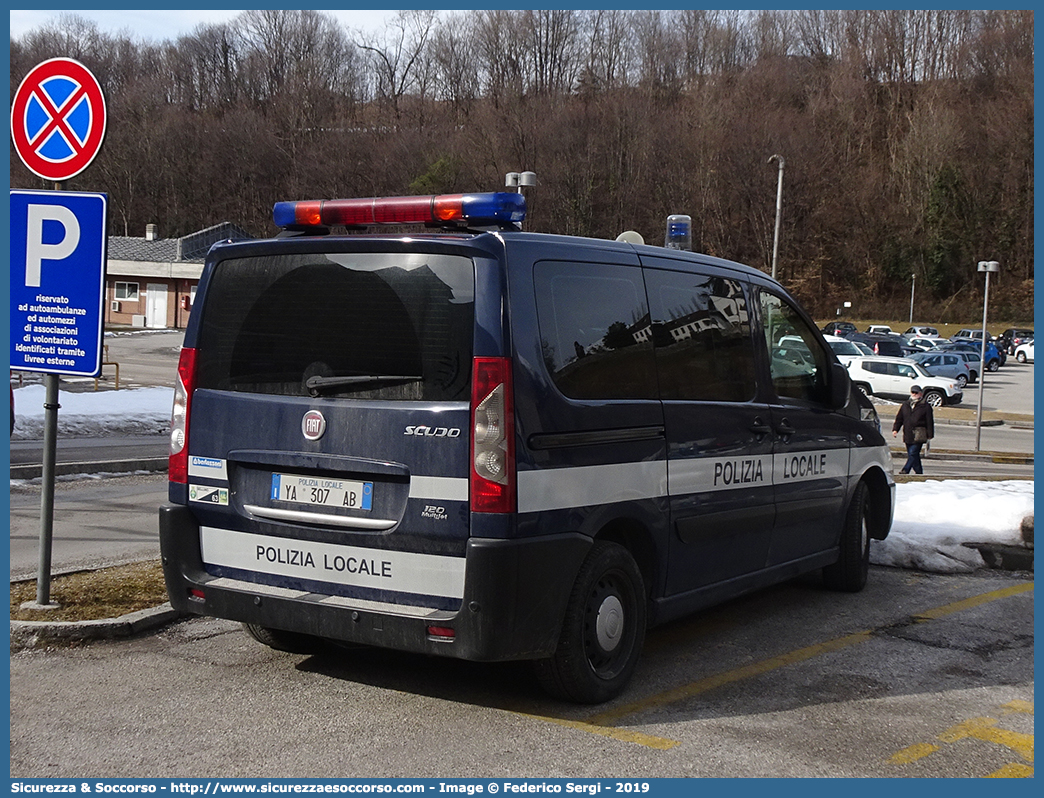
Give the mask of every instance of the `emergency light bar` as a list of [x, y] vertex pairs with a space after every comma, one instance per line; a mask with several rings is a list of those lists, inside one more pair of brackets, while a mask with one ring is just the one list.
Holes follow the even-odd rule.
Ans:
[[457, 223], [464, 223], [471, 226], [515, 224], [524, 221], [526, 210], [525, 200], [522, 194], [505, 192], [467, 194], [276, 202], [273, 209], [273, 220], [278, 227], [356, 226], [411, 224], [435, 225]]

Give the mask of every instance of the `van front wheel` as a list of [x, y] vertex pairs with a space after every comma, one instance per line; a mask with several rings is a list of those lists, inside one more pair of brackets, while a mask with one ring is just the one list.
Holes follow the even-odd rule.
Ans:
[[859, 482], [847, 514], [845, 520], [840, 539], [840, 555], [837, 562], [823, 568], [823, 575], [826, 586], [834, 590], [849, 592], [859, 592], [865, 585], [868, 577], [870, 536], [868, 527], [870, 508], [869, 492], [865, 482]]
[[546, 691], [557, 698], [583, 703], [601, 703], [618, 695], [623, 691], [635, 668], [643, 645], [646, 625], [646, 597], [642, 576], [634, 560], [626, 549], [616, 543], [600, 541], [595, 543], [581, 566], [569, 598], [562, 631], [555, 654], [551, 658], [535, 661], [535, 670], [538, 681]]

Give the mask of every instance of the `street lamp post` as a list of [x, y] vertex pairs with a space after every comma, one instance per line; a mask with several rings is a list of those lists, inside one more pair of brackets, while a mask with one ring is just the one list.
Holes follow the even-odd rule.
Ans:
[[911, 272], [911, 295], [910, 306], [909, 323], [912, 327], [914, 315], [914, 308], [915, 286], [916, 274]]
[[776, 279], [781, 215], [783, 179], [785, 161], [782, 155], [775, 154], [768, 159], [768, 164], [778, 160], [778, 180], [777, 185], [776, 208], [775, 226], [772, 261], [771, 274], [772, 278]]
[[985, 285], [983, 311], [981, 351], [978, 402], [976, 424], [976, 442], [975, 447], [976, 451], [980, 451], [981, 429], [983, 400], [986, 369], [986, 335], [989, 286], [990, 273], [999, 272], [1000, 264], [996, 261], [979, 261], [977, 271], [985, 273]]

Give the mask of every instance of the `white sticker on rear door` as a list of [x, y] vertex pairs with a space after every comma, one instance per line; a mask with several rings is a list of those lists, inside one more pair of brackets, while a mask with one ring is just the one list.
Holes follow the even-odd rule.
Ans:
[[207, 477], [215, 479], [226, 480], [228, 479], [227, 473], [226, 460], [215, 458], [196, 456], [190, 456], [188, 464], [188, 475], [198, 477]]
[[229, 492], [228, 488], [220, 487], [190, 484], [189, 489], [189, 500], [195, 502], [224, 506], [228, 506]]
[[274, 537], [201, 526], [202, 559], [204, 563], [249, 571], [356, 587], [362, 587], [459, 599], [463, 597], [465, 558], [373, 549]]

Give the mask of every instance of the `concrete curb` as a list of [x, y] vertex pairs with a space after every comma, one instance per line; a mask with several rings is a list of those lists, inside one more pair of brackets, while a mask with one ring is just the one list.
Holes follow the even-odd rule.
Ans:
[[[996, 464], [1021, 465], [1034, 465], [1034, 455], [1025, 453], [970, 452], [955, 450], [941, 450], [931, 449], [926, 453], [922, 454], [922, 458], [934, 460], [956, 460], [988, 462]], [[906, 459], [906, 449], [890, 448], [890, 453], [893, 459]]]
[[145, 609], [115, 618], [81, 621], [10, 621], [10, 647], [12, 652], [44, 646], [50, 643], [89, 640], [125, 638], [146, 631], [150, 631], [172, 622], [183, 616], [168, 603], [158, 607]]
[[[55, 476], [63, 476], [73, 474], [118, 473], [142, 471], [155, 472], [166, 471], [168, 467], [168, 456], [151, 458], [136, 458], [123, 460], [55, 463]], [[42, 465], [38, 464], [10, 465], [10, 479], [39, 479], [42, 475]]]

